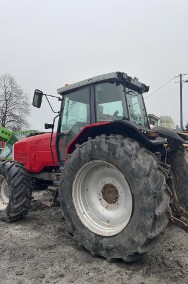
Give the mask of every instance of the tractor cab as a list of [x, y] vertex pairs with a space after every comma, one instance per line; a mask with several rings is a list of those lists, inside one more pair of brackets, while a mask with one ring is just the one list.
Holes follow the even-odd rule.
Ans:
[[142, 93], [150, 89], [143, 84], [142, 84], [135, 78], [128, 77], [125, 73], [116, 72], [96, 77], [58, 89], [58, 93], [63, 97], [62, 101], [57, 138], [57, 144], [61, 144], [61, 146], [56, 147], [59, 149], [61, 160], [65, 153], [62, 154], [62, 149], [66, 150], [62, 145], [63, 144], [62, 137], [66, 140], [66, 146], [79, 134], [82, 129], [88, 125], [101, 124], [105, 122], [113, 123], [114, 121], [121, 120], [128, 121], [144, 127], [149, 127], [146, 111], [143, 100]]
[[[58, 89], [58, 93], [63, 96], [62, 107], [63, 110], [60, 117], [60, 127], [59, 131], [62, 132], [68, 130], [72, 131], [76, 135], [80, 127], [85, 125], [98, 122], [120, 120], [127, 120], [143, 126], [148, 127], [148, 122], [145, 108], [143, 100], [142, 93], [150, 89], [145, 86], [137, 81], [139, 80], [130, 78], [126, 74], [117, 72], [115, 73], [104, 75], [101, 79], [98, 77], [94, 78]], [[131, 79], [131, 84], [127, 81]]]

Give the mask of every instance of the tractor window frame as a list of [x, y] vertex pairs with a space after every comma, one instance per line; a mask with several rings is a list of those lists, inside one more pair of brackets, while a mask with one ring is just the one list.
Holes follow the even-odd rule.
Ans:
[[[61, 154], [58, 146], [61, 138], [63, 137], [61, 136], [67, 136], [69, 131], [61, 131], [62, 122], [63, 118], [65, 103], [65, 96], [67, 97], [73, 93], [82, 89], [83, 89], [83, 87], [81, 87], [74, 90], [72, 90], [68, 92], [65, 93], [67, 94], [62, 94], [62, 99], [60, 111], [59, 115], [59, 119], [58, 123], [56, 139], [56, 151], [58, 159], [59, 165], [63, 167], [66, 157], [65, 153]], [[94, 99], [93, 96], [93, 85], [89, 85], [84, 87], [85, 88], [88, 88], [89, 94], [89, 120], [88, 124], [94, 123], [95, 121], [95, 114], [93, 109], [92, 108], [92, 104]], [[66, 146], [67, 147], [69, 143], [67, 143]]]
[[[118, 118], [121, 120], [127, 120], [136, 124], [139, 125], [139, 124], [143, 126], [144, 127], [150, 128], [147, 116], [146, 107], [144, 101], [143, 95], [141, 90], [136, 89], [127, 87], [128, 86], [122, 83], [117, 83], [115, 80], [114, 82], [104, 81], [105, 82], [100, 82], [96, 84], [95, 85], [95, 95], [94, 93], [95, 101], [95, 105], [94, 103], [95, 109], [95, 122], [105, 121], [109, 120], [113, 121], [113, 115], [109, 115], [109, 118], [106, 120], [100, 120], [98, 117], [98, 112], [97, 110], [99, 106], [97, 105], [99, 105], [97, 97], [96, 88], [97, 85], [101, 85], [106, 83], [120, 85], [123, 87], [123, 94], [121, 98], [123, 115], [121, 119], [121, 117]], [[134, 120], [131, 116], [130, 105], [131, 97], [131, 93], [137, 97], [139, 106], [141, 111], [140, 115], [143, 116], [142, 119], [142, 123], [137, 123], [136, 119]], [[109, 102], [112, 101], [112, 102], [116, 100], [114, 100], [109, 98]]]
[[[127, 102], [128, 111], [129, 115], [129, 121], [138, 124], [136, 125], [141, 125], [150, 129], [147, 113], [142, 92], [136, 91], [132, 89], [128, 88], [125, 85], [125, 95]], [[141, 117], [142, 115], [143, 117], [144, 123], [140, 123], [136, 122], [136, 119], [133, 119], [131, 115], [131, 107], [133, 108], [134, 104], [133, 104], [130, 103], [132, 98], [131, 97], [131, 96], [135, 96], [137, 99], [139, 107]], [[136, 115], [137, 114], [133, 112], [132, 115]], [[129, 105], [131, 104], [131, 106]]]
[[[125, 89], [123, 84], [115, 81], [111, 82], [107, 81], [103, 82], [100, 82], [96, 84], [95, 85], [95, 95], [94, 93], [95, 101], [95, 122], [110, 121], [116, 120], [129, 119], [129, 114], [127, 104], [127, 100], [124, 93], [124, 89]], [[114, 95], [112, 95], [110, 91], [108, 95], [109, 96], [109, 100], [107, 100], [105, 99], [103, 103], [101, 100], [101, 106], [102, 108], [102, 104], [106, 104], [116, 102], [121, 102], [120, 108], [121, 108], [122, 115], [118, 117], [119, 112], [119, 110], [115, 109], [113, 110], [114, 114], [110, 113], [110, 112], [107, 114], [103, 114], [104, 117], [106, 115], [108, 117], [107, 119], [103, 118], [105, 119], [100, 118], [99, 108], [100, 108], [99, 102], [99, 98], [100, 96], [97, 92], [97, 87], [102, 85], [106, 85], [108, 90], [108, 86], [113, 85], [113, 89], [115, 84], [116, 85], [115, 87], [119, 86], [123, 88], [121, 90], [119, 89], [117, 93], [117, 97], [119, 97], [119, 101]], [[114, 115], [117, 110], [117, 114], [118, 113], [116, 118], [115, 119]], [[104, 93], [100, 95], [104, 95], [105, 97], [107, 93], [104, 92]]]

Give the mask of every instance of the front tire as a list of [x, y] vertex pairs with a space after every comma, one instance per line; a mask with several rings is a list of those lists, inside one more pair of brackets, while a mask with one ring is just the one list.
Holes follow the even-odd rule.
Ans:
[[20, 164], [16, 162], [12, 161], [7, 161], [0, 163], [0, 220], [8, 222], [13, 221], [21, 218], [27, 214], [31, 204], [32, 192], [32, 188], [30, 183], [30, 179], [25, 168]]
[[160, 234], [168, 224], [170, 194], [165, 181], [165, 177], [158, 167], [157, 161], [153, 154], [141, 146], [135, 141], [129, 138], [124, 139], [120, 136], [111, 135], [109, 138], [103, 135], [78, 146], [66, 163], [62, 175], [62, 180], [60, 186], [60, 203], [64, 213], [65, 220], [67, 221], [69, 232], [77, 238], [79, 244], [83, 246], [93, 254], [101, 255], [109, 260], [111, 259], [120, 258], [128, 262], [133, 261], [150, 250], [155, 244]]

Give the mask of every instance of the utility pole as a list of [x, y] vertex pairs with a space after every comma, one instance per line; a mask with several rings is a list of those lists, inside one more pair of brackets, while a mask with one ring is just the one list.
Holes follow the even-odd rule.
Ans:
[[183, 126], [183, 108], [182, 93], [183, 83], [187, 83], [188, 81], [188, 80], [182, 80], [182, 77], [185, 75], [187, 75], [187, 73], [185, 74], [181, 74], [176, 77], [176, 78], [179, 77], [180, 77], [180, 81], [175, 83], [180, 83], [180, 127], [182, 131], [184, 127]]
[[180, 76], [180, 127], [182, 131], [183, 129], [183, 115], [182, 100], [182, 74], [178, 75]]

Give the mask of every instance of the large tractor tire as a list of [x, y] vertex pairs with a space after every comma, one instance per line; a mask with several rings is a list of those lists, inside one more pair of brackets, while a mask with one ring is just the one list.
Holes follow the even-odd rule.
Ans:
[[114, 259], [122, 259], [126, 262], [131, 262], [137, 259], [143, 254], [147, 253], [156, 243], [160, 234], [168, 224], [170, 196], [169, 190], [164, 173], [160, 170], [156, 159], [153, 154], [140, 145], [135, 141], [129, 138], [123, 138], [118, 135], [107, 136], [103, 135], [88, 141], [82, 145], [78, 146], [66, 162], [62, 174], [60, 189], [60, 202], [68, 227], [69, 233], [73, 234], [77, 239], [79, 244], [83, 246], [93, 254], [102, 256], [109, 260]]
[[22, 165], [16, 162], [10, 161], [6, 161], [1, 163], [0, 164], [0, 220], [8, 222], [17, 220], [27, 214], [30, 207], [32, 195], [32, 188], [30, 184], [30, 180], [26, 170]]
[[181, 206], [188, 210], [188, 154], [187, 150], [182, 147], [168, 154], [167, 162], [171, 165], [171, 170], [172, 176], [174, 183], [174, 187], [175, 187], [178, 199]]

